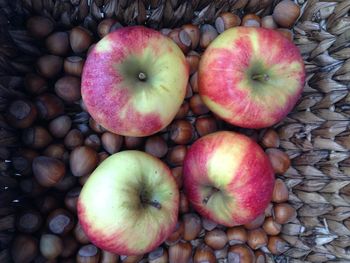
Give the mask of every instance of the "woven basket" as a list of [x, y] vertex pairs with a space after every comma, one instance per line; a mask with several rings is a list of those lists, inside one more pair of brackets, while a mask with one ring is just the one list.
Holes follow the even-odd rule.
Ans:
[[[290, 203], [297, 209], [298, 218], [293, 222], [283, 226], [282, 237], [290, 243], [291, 247], [286, 253], [271, 260], [278, 262], [350, 262], [350, 97], [349, 93], [350, 75], [350, 20], [348, 15], [350, 7], [350, 0], [308, 0], [297, 0], [302, 7], [302, 13], [294, 29], [294, 38], [304, 58], [308, 75], [303, 95], [293, 112], [276, 127], [281, 139], [281, 146], [288, 154], [292, 160], [292, 167], [282, 176], [290, 190]], [[23, 97], [23, 75], [33, 70], [32, 64], [40, 53], [33, 40], [25, 31], [25, 19], [31, 14], [40, 14], [56, 20], [62, 27], [81, 24], [94, 31], [100, 19], [114, 16], [125, 25], [143, 24], [155, 28], [173, 28], [186, 23], [200, 24], [213, 22], [220, 13], [227, 11], [239, 14], [256, 13], [262, 16], [270, 14], [279, 0], [218, 0], [214, 1], [206, 0], [120, 0], [0, 0], [0, 109], [2, 113], [14, 98]], [[6, 124], [5, 118], [0, 114], [0, 172], [0, 262], [11, 262], [9, 248], [15, 229], [16, 208], [26, 206], [25, 196], [19, 190], [15, 172], [11, 169], [11, 151], [20, 145], [20, 133]]]

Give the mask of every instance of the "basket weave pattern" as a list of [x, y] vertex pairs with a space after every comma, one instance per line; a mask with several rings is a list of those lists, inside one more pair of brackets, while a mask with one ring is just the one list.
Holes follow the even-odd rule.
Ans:
[[[276, 262], [283, 262], [287, 257], [293, 262], [325, 262], [336, 260], [350, 263], [350, 100], [349, 90], [350, 78], [350, 20], [348, 15], [350, 8], [350, 0], [324, 1], [315, 0], [301, 1], [302, 15], [294, 28], [295, 40], [303, 56], [308, 74], [307, 81], [303, 95], [293, 112], [281, 123], [276, 126], [281, 139], [281, 146], [288, 154], [292, 160], [292, 166], [283, 177], [290, 190], [290, 203], [298, 210], [298, 218], [293, 222], [283, 226], [282, 235], [293, 247], [282, 256], [275, 258]], [[40, 14], [51, 18], [63, 26], [81, 24], [94, 31], [100, 19], [114, 16], [125, 25], [142, 24], [155, 28], [167, 27], [172, 28], [191, 22], [195, 24], [212, 23], [221, 12], [230, 11], [238, 14], [254, 12], [262, 16], [270, 14], [273, 8], [279, 1], [267, 0], [232, 0], [224, 1], [196, 0], [192, 1], [178, 0], [120, 0], [55, 0], [0, 0], [0, 111], [4, 111], [12, 98], [24, 96], [21, 92], [24, 74], [31, 71], [35, 58], [41, 53], [23, 27], [23, 20], [30, 14]], [[16, 181], [10, 176], [12, 172], [6, 162], [1, 162], [0, 195], [0, 262], [6, 262], [9, 257], [8, 244], [11, 239], [15, 216], [16, 203], [8, 204], [13, 200], [21, 200]], [[9, 157], [7, 149], [19, 146], [18, 133], [9, 127], [0, 114], [0, 157], [3, 161]]]

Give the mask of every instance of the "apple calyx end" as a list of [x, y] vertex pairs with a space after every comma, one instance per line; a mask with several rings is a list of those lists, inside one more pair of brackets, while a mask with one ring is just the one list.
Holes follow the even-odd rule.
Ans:
[[270, 80], [270, 79], [269, 75], [265, 73], [266, 74], [254, 74], [251, 78], [252, 80], [261, 82], [265, 82]]
[[150, 205], [160, 210], [162, 208], [161, 204], [157, 201], [153, 200], [154, 201], [148, 201], [146, 204]]
[[215, 193], [220, 192], [220, 189], [219, 189], [215, 187], [211, 187], [210, 190], [209, 194], [202, 200], [203, 204], [207, 204], [208, 203], [210, 199]]
[[151, 200], [145, 196], [144, 192], [143, 194], [140, 195], [140, 200], [142, 205], [144, 206], [149, 205], [160, 210], [162, 208], [161, 203], [156, 200]]
[[139, 72], [138, 77], [139, 80], [142, 81], [146, 81], [147, 77], [147, 75], [143, 72]]

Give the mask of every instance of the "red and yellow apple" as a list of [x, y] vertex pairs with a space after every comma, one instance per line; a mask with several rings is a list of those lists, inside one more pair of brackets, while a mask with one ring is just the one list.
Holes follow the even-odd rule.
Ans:
[[101, 249], [121, 255], [137, 255], [146, 253], [158, 247], [173, 231], [176, 226], [178, 216], [179, 198], [178, 188], [170, 170], [163, 162], [149, 154], [139, 151], [131, 150], [117, 153], [104, 160], [91, 175], [83, 187], [77, 203], [77, 212], [80, 224], [91, 242]]
[[261, 128], [271, 126], [281, 120], [292, 110], [301, 94], [305, 79], [305, 72], [303, 60], [297, 47], [290, 41], [277, 31], [269, 29], [250, 27], [235, 27], [224, 32], [211, 43], [202, 56], [199, 67], [198, 83], [199, 93], [204, 103], [218, 116], [231, 124], [248, 128]]
[[183, 101], [189, 76], [189, 67], [181, 50], [171, 39], [152, 29], [140, 26], [133, 26], [119, 29], [109, 34], [99, 41], [89, 54], [85, 63], [82, 76], [82, 97], [88, 111], [95, 121], [108, 130], [114, 133], [127, 136], [141, 137], [150, 135], [159, 131], [169, 124], [175, 116]]
[[199, 139], [189, 148], [184, 161], [183, 173], [185, 193], [195, 209], [204, 217], [209, 219], [217, 223], [227, 226], [234, 226], [249, 223], [258, 216], [262, 214], [271, 200], [274, 186], [274, 173], [270, 162], [267, 156], [259, 145], [248, 137], [244, 135], [237, 133], [225, 131], [220, 131], [204, 136]]

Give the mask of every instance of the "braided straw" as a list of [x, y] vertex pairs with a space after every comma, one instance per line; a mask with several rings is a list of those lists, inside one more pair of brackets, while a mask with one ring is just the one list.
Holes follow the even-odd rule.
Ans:
[[[277, 127], [281, 140], [281, 146], [288, 154], [292, 160], [292, 167], [282, 176], [290, 191], [290, 203], [298, 210], [298, 217], [293, 222], [283, 226], [282, 237], [290, 243], [291, 247], [284, 255], [272, 258], [270, 262], [318, 262], [328, 262], [334, 260], [338, 262], [350, 262], [350, 96], [348, 91], [350, 82], [350, 20], [348, 16], [350, 8], [350, 0], [337, 1], [299, 0], [298, 2], [302, 7], [302, 15], [294, 28], [295, 41], [303, 56], [308, 74], [307, 81], [303, 95], [293, 112], [281, 123]], [[212, 23], [221, 12], [229, 11], [238, 14], [254, 12], [262, 16], [272, 13], [273, 7], [280, 1], [268, 0], [195, 0], [191, 1], [179, 0], [72, 0], [68, 1], [54, 0], [1, 0], [0, 5], [0, 111], [4, 110], [13, 97], [23, 96], [20, 91], [23, 73], [30, 72], [33, 61], [40, 53], [25, 30], [17, 28], [23, 24], [24, 17], [30, 14], [39, 14], [50, 18], [62, 27], [81, 24], [94, 31], [100, 19], [114, 16], [124, 25], [143, 24], [155, 28], [176, 27], [189, 22], [196, 24]], [[14, 227], [14, 217], [15, 207], [7, 204], [12, 200], [18, 198], [16, 190], [16, 180], [8, 176], [7, 166], [2, 163], [0, 182], [2, 186], [7, 186], [6, 191], [0, 189], [0, 232], [0, 262], [8, 262], [9, 252], [7, 245], [11, 240], [11, 231]], [[0, 114], [0, 159], [7, 159], [6, 147], [14, 147], [17, 143], [16, 132], [11, 129]]]

